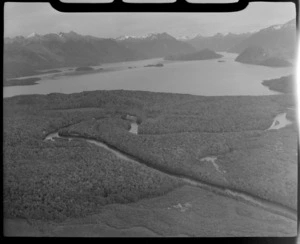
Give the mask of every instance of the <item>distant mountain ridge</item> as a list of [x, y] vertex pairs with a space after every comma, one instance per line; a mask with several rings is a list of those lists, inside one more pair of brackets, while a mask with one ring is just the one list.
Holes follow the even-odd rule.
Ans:
[[[44, 35], [33, 33], [26, 37], [22, 36], [18, 36], [13, 38], [4, 38], [4, 78], [11, 78], [35, 74], [37, 70], [63, 67], [70, 66], [91, 66], [111, 62], [129, 61], [178, 55], [193, 53], [205, 49], [209, 49], [216, 52], [225, 51], [237, 53], [241, 54], [246, 49], [252, 46], [264, 49], [273, 60], [267, 60], [267, 64], [277, 64], [282, 63], [281, 60], [291, 60], [295, 57], [296, 43], [296, 22], [295, 19], [283, 24], [275, 25], [265, 28], [253, 33], [235, 34], [229, 33], [225, 35], [220, 33], [210, 37], [205, 37], [201, 35], [197, 35], [191, 38], [185, 36], [177, 39], [165, 32], [161, 33], [152, 33], [141, 36], [123, 36], [115, 39], [109, 38], [101, 38], [88, 35], [81, 35], [71, 31], [67, 33], [61, 32], [57, 34], [51, 33]], [[245, 55], [242, 60], [247, 60]], [[247, 55], [249, 59], [249, 49]]]
[[14, 77], [33, 74], [35, 70], [68, 66], [82, 66], [97, 65], [103, 62], [111, 62], [135, 60], [147, 58], [147, 57], [137, 52], [119, 44], [115, 40], [80, 35], [74, 32], [65, 33], [40, 35], [35, 34], [27, 37], [4, 38], [4, 77]]
[[175, 38], [168, 34], [164, 32], [165, 33], [150, 33], [145, 35], [137, 36], [128, 36], [130, 35], [121, 36], [115, 39], [118, 41], [130, 40], [132, 41], [149, 40], [166, 39], [172, 40], [175, 39]]
[[194, 51], [194, 48], [187, 44], [178, 40], [166, 33], [149, 34], [138, 40], [134, 38], [115, 39], [94, 37], [89, 35], [81, 35], [72, 31], [68, 33], [61, 32], [57, 34], [53, 33], [42, 35], [34, 33], [26, 37], [20, 36], [13, 38], [4, 38], [4, 76], [8, 78], [34, 74], [35, 70], [68, 66], [85, 66], [98, 65], [105, 62], [113, 62], [137, 60], [158, 57], [163, 57], [167, 55], [180, 52], [184, 53]]
[[256, 46], [251, 46], [249, 47], [248, 47], [240, 54], [238, 56], [235, 60], [236, 61], [242, 63], [259, 65], [273, 67], [285, 67], [292, 66], [292, 64], [288, 61], [281, 57], [275, 56], [274, 55], [267, 52], [264, 48]]
[[182, 36], [177, 38], [178, 40], [186, 42], [194, 47], [198, 50], [207, 48], [219, 52], [225, 51], [226, 52], [239, 53], [243, 52], [247, 48], [253, 46], [258, 46], [263, 48], [269, 53], [273, 55], [281, 58], [290, 59], [294, 58], [295, 54], [296, 42], [296, 18], [282, 24], [273, 25], [252, 33], [246, 33], [238, 34], [230, 33], [226, 34], [218, 33], [212, 36], [202, 36], [201, 34], [195, 35], [191, 37], [187, 36]]
[[243, 52], [246, 48], [253, 46], [258, 46], [265, 49], [270, 55], [276, 56], [281, 58], [290, 59], [294, 58], [296, 53], [296, 19], [293, 19], [283, 24], [274, 25], [260, 30], [239, 43], [235, 45], [230, 49], [228, 51], [230, 52], [239, 53]]
[[243, 63], [253, 64], [274, 67], [284, 67], [291, 66], [295, 59], [296, 53], [296, 20], [294, 19], [283, 24], [277, 25], [273, 25], [267, 28], [262, 29], [252, 35], [248, 38], [231, 48], [230, 52], [235, 52], [239, 53], [239, 54], [235, 61]]
[[207, 36], [197, 35], [191, 38], [185, 37], [187, 36], [179, 38], [179, 40], [182, 40], [196, 48], [198, 50], [207, 49], [205, 48], [210, 49], [214, 51], [224, 52], [228, 50], [238, 43], [244, 40], [250, 36], [251, 35], [250, 33], [246, 33], [238, 34], [229, 33], [225, 35], [220, 33], [218, 33], [212, 36]]
[[178, 40], [172, 36], [165, 32], [163, 33], [153, 33], [142, 36], [123, 36], [116, 39], [118, 43], [122, 44], [126, 47], [137, 51], [142, 54], [151, 58], [162, 57], [167, 56], [173, 54], [183, 53], [187, 53], [196, 51], [194, 47], [193, 47], [187, 43]]

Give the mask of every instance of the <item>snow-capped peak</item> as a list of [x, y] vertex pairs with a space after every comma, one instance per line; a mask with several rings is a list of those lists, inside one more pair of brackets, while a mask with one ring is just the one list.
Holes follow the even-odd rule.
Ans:
[[177, 37], [177, 40], [180, 40], [185, 41], [193, 38], [189, 37], [191, 36], [184, 35], [182, 36]]
[[275, 25], [274, 24], [273, 29], [278, 30], [282, 28], [284, 26], [280, 25]]
[[29, 38], [40, 36], [36, 33], [34, 32], [30, 34], [26, 37]]
[[125, 35], [126, 36], [121, 36], [115, 39], [120, 40], [125, 40], [133, 38], [139, 38], [137, 36], [133, 36]]
[[165, 33], [151, 33], [143, 35], [136, 36], [132, 35], [129, 35], [121, 36], [117, 38], [116, 39], [120, 41], [125, 40], [133, 40], [131, 39], [139, 40], [143, 40], [147, 39], [149, 40], [162, 39], [173, 39], [173, 37], [168, 34], [164, 32]]
[[152, 37], [150, 36], [154, 34], [146, 34], [144, 35], [138, 35], [140, 36], [132, 35], [126, 35], [118, 37], [117, 40], [124, 40], [135, 39], [140, 40], [145, 39], [150, 37]]
[[272, 25], [272, 26], [268, 28], [266, 29], [277, 30], [289, 28], [296, 28], [296, 23], [295, 19], [293, 19], [283, 24]]

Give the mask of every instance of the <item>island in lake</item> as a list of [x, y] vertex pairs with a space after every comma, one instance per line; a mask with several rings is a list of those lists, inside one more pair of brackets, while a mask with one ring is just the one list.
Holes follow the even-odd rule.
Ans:
[[92, 67], [86, 66], [84, 67], [79, 67], [74, 70], [76, 71], [92, 71], [95, 69]]
[[179, 54], [175, 54], [171, 55], [165, 57], [165, 60], [174, 60], [187, 61], [198, 60], [202, 60], [217, 59], [223, 57], [223, 55], [219, 54], [212, 50], [208, 49], [204, 49], [202, 50], [190, 53]]
[[159, 64], [152, 64], [146, 65], [143, 67], [161, 67], [165, 66], [161, 63], [157, 63]]

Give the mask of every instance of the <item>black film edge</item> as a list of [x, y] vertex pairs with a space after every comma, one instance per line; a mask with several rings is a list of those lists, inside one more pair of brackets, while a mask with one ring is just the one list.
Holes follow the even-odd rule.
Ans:
[[56, 0], [54, 1], [49, 1], [53, 8], [59, 11], [64, 12], [231, 12], [238, 11], [242, 10], [246, 8], [249, 2], [248, 0], [239, 0], [238, 2], [228, 3], [190, 3], [184, 0], [178, 0], [173, 3], [126, 3], [120, 0], [115, 0], [111, 3], [66, 3]]

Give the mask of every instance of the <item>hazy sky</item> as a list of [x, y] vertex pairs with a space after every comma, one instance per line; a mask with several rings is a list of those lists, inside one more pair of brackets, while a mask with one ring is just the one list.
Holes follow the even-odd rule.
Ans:
[[[72, 30], [80, 34], [91, 35], [102, 37], [117, 37], [123, 35], [141, 35], [154, 32], [167, 32], [173, 36], [201, 34], [206, 36], [215, 34], [219, 32], [224, 33], [231, 32], [236, 33], [256, 31], [274, 24], [278, 24], [286, 22], [296, 17], [295, 8], [294, 4], [289, 2], [283, 3], [254, 2], [249, 4], [246, 9], [238, 12], [226, 13], [64, 13], [54, 10], [49, 3], [5, 3], [4, 16], [4, 36], [12, 37], [18, 35], [22, 35], [26, 36], [33, 32], [40, 34], [64, 32], [68, 32]], [[63, 0], [67, 2], [72, 0]], [[214, 0], [220, 2], [222, 0]]]

